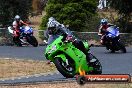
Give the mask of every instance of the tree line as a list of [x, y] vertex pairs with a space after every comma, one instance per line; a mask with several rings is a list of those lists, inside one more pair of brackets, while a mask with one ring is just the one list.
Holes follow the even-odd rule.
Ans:
[[10, 23], [13, 19], [15, 15], [20, 15], [23, 20], [27, 19], [32, 7], [31, 6], [32, 0], [0, 0], [0, 23], [1, 25], [5, 25], [10, 24]]
[[14, 16], [18, 14], [19, 15], [20, 15], [23, 20], [24, 20], [28, 19], [29, 15], [32, 16], [38, 14], [36, 15], [41, 14], [42, 14], [42, 12], [46, 4], [46, 2], [49, 0], [0, 0], [0, 25], [4, 25], [9, 24], [13, 21]]
[[63, 23], [65, 25], [69, 25], [69, 27], [71, 30], [82, 31], [88, 27], [85, 26], [87, 26], [86, 24], [92, 20], [92, 19], [96, 14], [97, 16], [96, 11], [97, 1], [95, 0], [48, 0], [47, 4], [45, 8], [46, 14], [47, 15], [43, 17], [42, 22], [40, 26], [41, 31], [42, 30], [46, 29], [48, 18], [52, 16], [53, 17], [61, 23]]
[[[79, 31], [89, 31], [85, 29], [90, 29], [94, 30], [91, 28], [97, 24], [97, 23], [99, 24], [100, 19], [95, 19], [97, 16], [96, 10], [97, 8], [98, 0], [48, 0], [48, 2], [45, 9], [46, 12], [46, 16], [43, 17], [42, 22], [40, 26], [41, 31], [42, 30], [46, 29], [46, 22], [47, 22], [49, 17], [52, 16], [56, 18], [59, 22], [66, 24], [68, 24], [72, 30]], [[114, 9], [118, 12], [119, 18], [118, 22], [120, 27], [122, 28], [123, 32], [132, 32], [132, 30], [130, 30], [132, 26], [132, 24], [130, 22], [132, 18], [132, 0], [107, 0], [111, 9]]]
[[[42, 30], [46, 29], [46, 24], [48, 20], [49, 17], [52, 16], [56, 18], [60, 23], [68, 24], [69, 26], [72, 30], [81, 31], [85, 30], [91, 27], [91, 28], [96, 25], [92, 25], [93, 24], [99, 22], [99, 20], [94, 18], [98, 17], [97, 16], [96, 10], [97, 8], [98, 0], [0, 0], [0, 25], [5, 25], [11, 23], [13, 19], [16, 14], [20, 15], [23, 20], [27, 19], [32, 12], [36, 10], [41, 12], [42, 10], [46, 11], [46, 16], [43, 17], [42, 22], [40, 26], [41, 31]], [[132, 32], [129, 27], [131, 25], [130, 22], [132, 18], [132, 0], [107, 0], [110, 4], [110, 8], [116, 9], [120, 16], [119, 22], [122, 27], [124, 31], [131, 32]], [[89, 25], [90, 23], [91, 25]]]
[[118, 21], [121, 28], [122, 26], [122, 32], [132, 32], [132, 0], [108, 0], [109, 3], [111, 8], [113, 8], [118, 12], [119, 16], [119, 20]]

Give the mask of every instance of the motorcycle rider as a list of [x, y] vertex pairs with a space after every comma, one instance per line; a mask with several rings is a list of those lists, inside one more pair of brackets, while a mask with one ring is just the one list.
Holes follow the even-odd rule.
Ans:
[[63, 36], [63, 40], [62, 41], [68, 40], [72, 42], [74, 46], [82, 51], [86, 56], [88, 62], [92, 61], [90, 60], [89, 59], [88, 54], [86, 49], [85, 48], [84, 44], [83, 43], [83, 42], [76, 38], [77, 39], [74, 39], [70, 36], [73, 36], [67, 32], [67, 28], [62, 24], [61, 24], [52, 17], [50, 17], [48, 22], [47, 25], [47, 29], [45, 33], [45, 37], [49, 38], [48, 39], [48, 44], [49, 44], [57, 38], [60, 36], [58, 35], [62, 35]]
[[100, 24], [98, 35], [102, 36], [101, 37], [100, 41], [102, 45], [105, 45], [106, 37], [105, 35], [107, 31], [107, 28], [111, 26], [115, 26], [113, 24], [109, 23], [108, 24], [108, 20], [104, 18], [102, 19], [101, 20], [101, 26]]
[[21, 30], [20, 30], [23, 25], [29, 26], [28, 25], [28, 24], [21, 20], [20, 16], [18, 15], [16, 15], [12, 24], [13, 25], [13, 29], [16, 31], [14, 31], [17, 36], [17, 38], [19, 38], [21, 34]]

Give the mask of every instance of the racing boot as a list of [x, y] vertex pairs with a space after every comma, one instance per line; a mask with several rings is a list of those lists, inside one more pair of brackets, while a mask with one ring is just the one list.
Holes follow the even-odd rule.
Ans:
[[86, 54], [86, 60], [87, 58], [88, 65], [93, 66], [94, 66], [94, 65], [97, 60], [89, 53]]

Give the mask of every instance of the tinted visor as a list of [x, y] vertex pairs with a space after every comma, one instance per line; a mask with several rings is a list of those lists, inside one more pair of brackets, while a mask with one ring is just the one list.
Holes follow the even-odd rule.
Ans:
[[54, 27], [49, 27], [48, 30], [54, 30], [56, 28]]
[[16, 21], [20, 21], [20, 19], [16, 19]]
[[102, 22], [103, 25], [106, 25], [108, 23], [106, 22]]
[[49, 30], [49, 34], [53, 34], [55, 30], [55, 27], [49, 27], [48, 30]]

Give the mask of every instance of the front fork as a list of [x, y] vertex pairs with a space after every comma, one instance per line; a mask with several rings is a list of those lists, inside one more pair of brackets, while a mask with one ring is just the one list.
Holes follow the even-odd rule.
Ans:
[[66, 61], [67, 67], [69, 65], [68, 60], [67, 58]]

